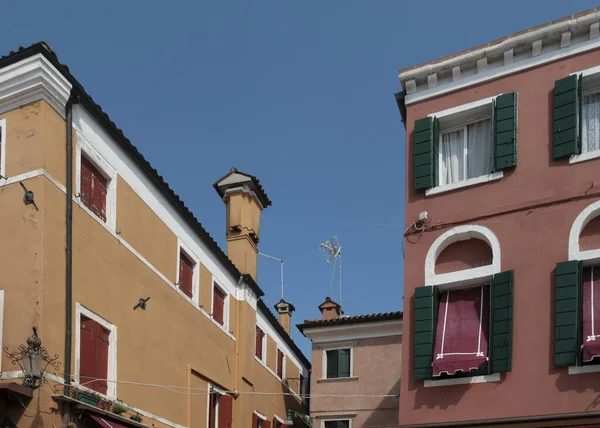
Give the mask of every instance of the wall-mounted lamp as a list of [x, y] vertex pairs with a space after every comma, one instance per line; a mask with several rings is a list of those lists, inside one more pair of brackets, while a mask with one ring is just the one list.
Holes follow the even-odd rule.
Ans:
[[146, 298], [147, 299], [141, 298], [139, 299], [138, 304], [133, 307], [133, 310], [137, 310], [139, 308], [143, 310], [147, 309], [146, 308], [146, 304], [150, 299], [150, 297]]
[[307, 415], [288, 409], [285, 424], [288, 425], [293, 425], [293, 417], [297, 417], [303, 421], [308, 427], [313, 427], [314, 422], [314, 418], [308, 415]]

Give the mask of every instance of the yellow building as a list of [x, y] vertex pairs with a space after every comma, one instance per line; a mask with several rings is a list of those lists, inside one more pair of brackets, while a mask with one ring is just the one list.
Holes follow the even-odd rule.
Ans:
[[[288, 335], [293, 304], [278, 303], [279, 321], [261, 299], [263, 293], [255, 281], [261, 211], [272, 203], [256, 178], [233, 169], [214, 185], [227, 207], [227, 256], [170, 188], [43, 42], [0, 58], [0, 237], [0, 346], [5, 349], [0, 360], [0, 425], [24, 427], [272, 427], [283, 425], [290, 409], [295, 425], [302, 426], [302, 414], [309, 413], [302, 396], [310, 371], [310, 364]], [[23, 358], [19, 350], [35, 328], [49, 357], [57, 356], [58, 368], [48, 364], [42, 384], [35, 378], [32, 386], [22, 385], [23, 369], [13, 360]]]

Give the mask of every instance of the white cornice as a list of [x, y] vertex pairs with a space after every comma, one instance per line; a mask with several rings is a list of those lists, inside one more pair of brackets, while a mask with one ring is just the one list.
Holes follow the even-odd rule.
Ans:
[[304, 328], [302, 333], [306, 336], [314, 343], [335, 342], [340, 341], [391, 336], [402, 335], [402, 320], [393, 320], [391, 321], [370, 322], [366, 323], [341, 325], [327, 327], [319, 326]]
[[0, 114], [29, 103], [43, 99], [47, 102], [64, 118], [66, 103], [69, 97], [72, 85], [42, 54], [37, 54], [0, 69]]
[[[405, 102], [411, 104], [446, 93], [494, 79], [563, 58], [585, 52], [600, 47], [600, 37], [598, 37], [598, 23], [600, 19], [600, 12], [594, 11], [585, 15], [541, 26], [506, 38], [498, 42], [455, 55], [435, 63], [429, 63], [399, 72], [401, 83], [407, 94]], [[486, 67], [478, 67], [483, 61], [484, 58]], [[437, 85], [430, 85], [434, 79]]]

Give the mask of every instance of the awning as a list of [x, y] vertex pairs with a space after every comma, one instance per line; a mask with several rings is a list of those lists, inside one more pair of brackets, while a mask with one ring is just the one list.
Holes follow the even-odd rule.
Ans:
[[443, 374], [452, 375], [459, 373], [468, 373], [479, 369], [487, 361], [488, 347], [489, 312], [489, 286], [478, 287], [462, 290], [454, 290], [441, 293], [437, 320], [435, 350], [433, 364], [433, 376], [439, 376]]
[[3, 403], [18, 404], [20, 407], [20, 401], [26, 402], [30, 400], [33, 396], [32, 389], [18, 384], [13, 382], [9, 383], [0, 383], [0, 401], [5, 402]]
[[128, 427], [124, 425], [114, 421], [108, 419], [101, 416], [94, 415], [90, 415], [92, 419], [94, 419], [101, 427], [106, 428], [128, 428]]
[[582, 356], [584, 362], [592, 361], [595, 357], [600, 357], [600, 268], [591, 266], [584, 268], [583, 274], [583, 337]]

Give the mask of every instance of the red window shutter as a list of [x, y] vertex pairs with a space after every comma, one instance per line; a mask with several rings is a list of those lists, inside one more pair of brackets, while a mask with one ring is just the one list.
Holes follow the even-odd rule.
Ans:
[[262, 359], [262, 347], [264, 334], [262, 330], [258, 327], [256, 327], [256, 345], [255, 354], [261, 361]]
[[80, 198], [86, 207], [92, 211], [97, 216], [105, 222], [106, 222], [106, 212], [107, 180], [97, 168], [88, 160], [85, 157], [81, 157]]
[[92, 211], [100, 218], [106, 223], [106, 210], [107, 184], [107, 180], [102, 176], [98, 174], [94, 174], [92, 184]]
[[218, 409], [219, 414], [218, 421], [219, 421], [218, 428], [232, 428], [232, 411], [233, 401], [231, 396], [225, 394], [220, 396], [219, 403], [219, 411]]
[[180, 252], [180, 260], [179, 283], [179, 289], [185, 294], [192, 299], [193, 291], [193, 273], [195, 264], [182, 252]]
[[254, 428], [258, 428], [258, 416], [254, 413], [253, 412], [252, 421], [252, 427]]
[[80, 378], [80, 384], [89, 388], [94, 388], [95, 382], [89, 382], [96, 377], [96, 343], [96, 322], [86, 317], [82, 316], [80, 322], [80, 366], [79, 370]]
[[96, 341], [96, 378], [103, 379], [96, 382], [96, 386], [95, 390], [103, 394], [107, 394], [107, 381], [105, 380], [108, 376], [108, 363], [109, 341], [109, 334], [111, 333], [100, 325], [96, 323], [97, 330]]
[[215, 425], [217, 395], [214, 390], [211, 386], [210, 392], [209, 405], [209, 419], [208, 428], [216, 428]]
[[583, 318], [583, 349], [582, 358], [583, 362], [589, 362], [600, 356], [600, 266], [584, 267], [583, 274], [583, 310], [582, 314]]
[[264, 420], [263, 419], [262, 426], [264, 428], [270, 428], [271, 424], [270, 421]]
[[224, 310], [225, 296], [223, 292], [216, 286], [214, 286], [213, 309], [213, 319], [219, 323], [219, 324], [224, 325]]
[[437, 320], [435, 350], [433, 364], [433, 376], [439, 376], [444, 373], [452, 375], [462, 372], [467, 373], [479, 370], [487, 360], [488, 350], [489, 308], [489, 286], [484, 286], [463, 290], [453, 290], [441, 294]]
[[284, 354], [278, 348], [277, 353], [277, 377], [278, 375], [281, 379], [283, 376], [283, 370]]
[[91, 210], [92, 196], [92, 180], [93, 182], [92, 169], [93, 167], [88, 160], [83, 157], [81, 159], [80, 184], [80, 200], [85, 206]]

